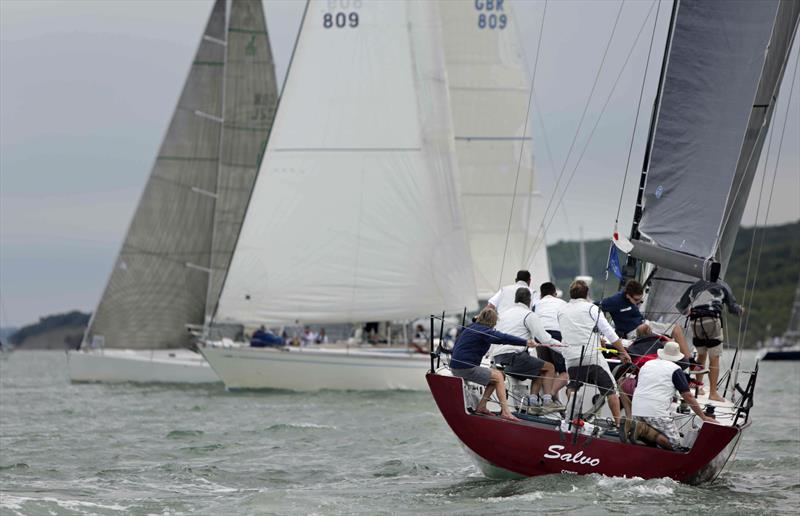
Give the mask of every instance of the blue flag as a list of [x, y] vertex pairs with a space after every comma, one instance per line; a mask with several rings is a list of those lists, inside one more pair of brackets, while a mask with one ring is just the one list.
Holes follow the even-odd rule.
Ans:
[[616, 246], [612, 243], [610, 249], [607, 270], [614, 274], [621, 281], [623, 278], [618, 252]]

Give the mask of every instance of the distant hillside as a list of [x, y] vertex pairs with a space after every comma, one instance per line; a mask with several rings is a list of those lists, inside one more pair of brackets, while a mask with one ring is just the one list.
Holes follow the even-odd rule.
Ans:
[[55, 349], [76, 348], [79, 344], [89, 320], [90, 314], [75, 311], [42, 317], [39, 322], [22, 327], [9, 338], [10, 342], [16, 346], [26, 349]]
[[[741, 228], [738, 234], [730, 264], [725, 279], [731, 286], [738, 301], [746, 303], [750, 309], [749, 317], [745, 319], [747, 326], [745, 345], [752, 348], [760, 340], [783, 333], [787, 326], [794, 293], [800, 273], [800, 221], [794, 223], [763, 228]], [[562, 241], [548, 247], [551, 269], [559, 288], [565, 291], [579, 269], [579, 243]], [[610, 241], [604, 239], [585, 242], [589, 273], [596, 279], [592, 291], [596, 298], [601, 296]], [[756, 280], [756, 291], [751, 300], [745, 299], [744, 284], [748, 266], [749, 251], [752, 246], [755, 250], [752, 257], [747, 297], [749, 298], [754, 277]], [[739, 320], [731, 316], [728, 322], [730, 342], [735, 343]], [[606, 295], [615, 291], [618, 285], [614, 277], [605, 286]], [[757, 253], [763, 237], [763, 244], [760, 262]], [[754, 247], [753, 242], [754, 231], [756, 238]]]

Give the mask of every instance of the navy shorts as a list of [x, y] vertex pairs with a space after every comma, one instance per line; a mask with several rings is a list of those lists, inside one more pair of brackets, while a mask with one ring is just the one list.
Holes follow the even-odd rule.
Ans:
[[[565, 361], [562, 354], [551, 348], [542, 346], [536, 348], [537, 355], [542, 361], [553, 363], [556, 373], [559, 374], [567, 372]], [[560, 341], [562, 340], [561, 332], [554, 330], [546, 330], [552, 337]]]
[[597, 386], [599, 391], [605, 396], [615, 393], [615, 383], [607, 371], [600, 366], [595, 364], [576, 367], [570, 367], [568, 371], [570, 379], [567, 389], [576, 390], [584, 384], [592, 384]]
[[519, 380], [534, 380], [538, 376], [543, 365], [544, 361], [532, 356], [526, 350], [521, 352], [511, 353], [507, 353], [495, 356], [494, 359], [495, 364], [504, 366], [503, 371], [510, 376]]

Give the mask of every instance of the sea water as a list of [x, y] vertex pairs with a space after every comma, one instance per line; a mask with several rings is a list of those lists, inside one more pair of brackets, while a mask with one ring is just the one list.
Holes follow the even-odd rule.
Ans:
[[[504, 481], [485, 479], [472, 464], [426, 392], [325, 392], [310, 394], [279, 392], [229, 393], [219, 386], [69, 384], [64, 353], [18, 351], [0, 363], [0, 514], [217, 514], [475, 514], [525, 512], [672, 514], [795, 513], [800, 505], [800, 363], [762, 362], [752, 426], [730, 468], [713, 484], [695, 487], [664, 479], [651, 480], [563, 475]], [[747, 352], [743, 364], [752, 365], [755, 355]]]

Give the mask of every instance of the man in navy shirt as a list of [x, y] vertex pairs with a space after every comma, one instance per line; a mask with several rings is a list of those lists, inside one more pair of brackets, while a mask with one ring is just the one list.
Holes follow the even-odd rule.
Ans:
[[484, 393], [475, 411], [480, 414], [493, 415], [486, 407], [491, 395], [496, 389], [501, 408], [501, 418], [513, 421], [519, 421], [508, 409], [505, 386], [505, 378], [502, 372], [498, 370], [481, 367], [481, 362], [492, 344], [506, 344], [532, 347], [536, 345], [533, 340], [527, 340], [511, 335], [500, 332], [494, 329], [497, 322], [497, 313], [492, 307], [486, 307], [478, 315], [474, 323], [465, 328], [456, 341], [451, 357], [450, 368], [454, 376], [485, 386]]
[[600, 302], [601, 309], [609, 314], [613, 320], [616, 332], [620, 338], [634, 339], [639, 336], [657, 333], [671, 336], [679, 345], [685, 356], [691, 356], [681, 327], [672, 323], [665, 323], [646, 320], [639, 309], [639, 305], [643, 302], [644, 292], [643, 286], [636, 280], [629, 280], [625, 285], [624, 289]]

